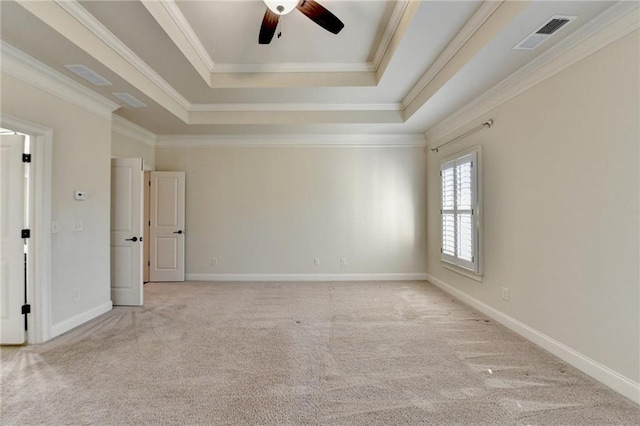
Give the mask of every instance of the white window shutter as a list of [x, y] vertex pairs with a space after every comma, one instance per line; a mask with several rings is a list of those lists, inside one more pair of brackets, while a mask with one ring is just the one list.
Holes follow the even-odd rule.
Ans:
[[442, 240], [442, 260], [474, 272], [479, 273], [478, 238], [478, 184], [477, 165], [478, 158], [476, 150], [441, 164], [441, 188], [442, 202], [441, 206]]

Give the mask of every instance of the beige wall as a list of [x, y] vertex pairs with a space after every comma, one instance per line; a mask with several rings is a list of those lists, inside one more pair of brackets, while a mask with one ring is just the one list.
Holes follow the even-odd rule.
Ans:
[[[640, 381], [639, 208], [639, 47], [637, 31], [502, 105], [486, 116], [496, 119], [495, 127], [475, 134], [428, 157], [428, 272], [441, 281], [541, 332], [636, 382]], [[438, 172], [440, 159], [474, 145], [482, 145], [484, 162], [484, 282], [479, 283], [443, 268], [440, 261], [439, 187]], [[510, 288], [510, 302], [501, 300], [500, 287]]]
[[155, 149], [152, 145], [146, 144], [129, 136], [112, 130], [111, 149], [111, 156], [117, 158], [143, 158], [146, 168], [152, 168], [155, 163]]
[[[110, 303], [110, 251], [109, 247], [110, 207], [110, 167], [111, 121], [93, 114], [3, 73], [2, 77], [0, 109], [3, 113], [53, 129], [52, 207], [52, 220], [59, 223], [59, 233], [52, 235], [51, 260], [51, 310], [53, 326], [69, 319]], [[87, 201], [74, 201], [73, 196], [74, 190], [85, 190], [88, 194]], [[84, 231], [73, 232], [75, 220], [83, 220]], [[73, 300], [76, 290], [80, 300]], [[50, 224], [34, 224], [49, 228]]]
[[[397, 148], [362, 147], [340, 148], [318, 147], [253, 147], [249, 148], [226, 148], [156, 149], [156, 164], [158, 171], [186, 170], [187, 274], [327, 274], [350, 273], [420, 273], [425, 271], [426, 247], [425, 222], [425, 162], [422, 148], [413, 147]], [[347, 257], [348, 266], [340, 266], [341, 257]], [[218, 266], [211, 266], [212, 257], [218, 258]], [[314, 266], [314, 257], [320, 258], [320, 266]]]

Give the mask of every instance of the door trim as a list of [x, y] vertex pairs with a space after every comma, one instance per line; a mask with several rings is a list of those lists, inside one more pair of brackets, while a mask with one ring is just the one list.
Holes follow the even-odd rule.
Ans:
[[31, 209], [30, 216], [33, 243], [29, 245], [28, 255], [31, 260], [28, 265], [27, 274], [28, 285], [27, 290], [32, 308], [29, 319], [28, 344], [42, 343], [53, 337], [51, 333], [51, 237], [50, 229], [51, 217], [51, 189], [52, 167], [53, 129], [49, 128], [15, 117], [0, 112], [0, 126], [31, 136], [30, 149], [33, 157], [29, 192]]

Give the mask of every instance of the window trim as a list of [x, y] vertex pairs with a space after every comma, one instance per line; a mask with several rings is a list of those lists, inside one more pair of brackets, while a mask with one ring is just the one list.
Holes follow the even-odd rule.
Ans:
[[[447, 157], [440, 161], [440, 232], [441, 262], [443, 267], [478, 281], [482, 281], [483, 272], [483, 232], [482, 219], [483, 215], [482, 172], [482, 150], [481, 146], [475, 146]], [[474, 164], [475, 190], [472, 194], [472, 206], [475, 225], [472, 231], [475, 237], [473, 254], [474, 262], [465, 261], [454, 256], [448, 255], [443, 252], [443, 214], [444, 210], [442, 192], [442, 170], [452, 163], [462, 160], [470, 156], [473, 158]]]

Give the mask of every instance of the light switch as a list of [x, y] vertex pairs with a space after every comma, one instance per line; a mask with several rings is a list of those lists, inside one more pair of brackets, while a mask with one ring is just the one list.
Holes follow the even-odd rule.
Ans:
[[83, 220], [81, 219], [76, 219], [74, 225], [74, 231], [78, 232], [83, 231]]

